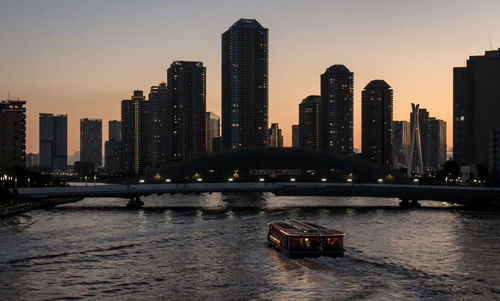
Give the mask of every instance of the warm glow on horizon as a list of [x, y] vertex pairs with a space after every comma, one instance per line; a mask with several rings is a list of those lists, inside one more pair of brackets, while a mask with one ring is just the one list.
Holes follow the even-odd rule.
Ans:
[[497, 15], [500, 3], [478, 4], [456, 1], [424, 2], [366, 1], [320, 1], [309, 3], [294, 1], [257, 1], [252, 3], [235, 1], [167, 1], [121, 2], [119, 10], [114, 2], [89, 2], [43, 1], [28, 3], [0, 3], [0, 37], [3, 42], [0, 54], [0, 99], [5, 99], [9, 93], [27, 101], [27, 152], [38, 152], [38, 113], [68, 114], [68, 157], [79, 149], [79, 118], [101, 118], [103, 122], [103, 140], [108, 138], [108, 120], [120, 119], [120, 101], [130, 97], [136, 88], [148, 95], [150, 87], [166, 80], [166, 68], [175, 60], [201, 60], [207, 69], [207, 110], [220, 116], [221, 82], [221, 34], [239, 18], [255, 18], [269, 30], [269, 124], [278, 123], [283, 132], [285, 146], [291, 146], [291, 126], [298, 123], [298, 105], [307, 95], [320, 94], [320, 74], [332, 64], [343, 64], [354, 73], [354, 147], [359, 149], [361, 138], [361, 90], [373, 79], [384, 79], [394, 89], [394, 120], [409, 120], [412, 102], [419, 104], [433, 116], [447, 121], [447, 148], [452, 147], [452, 67], [462, 66], [470, 55], [481, 55], [490, 48], [490, 39], [494, 48], [500, 47], [500, 20]]

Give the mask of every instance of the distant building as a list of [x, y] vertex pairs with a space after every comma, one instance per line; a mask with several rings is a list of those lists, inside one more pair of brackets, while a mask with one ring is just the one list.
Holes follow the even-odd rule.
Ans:
[[321, 118], [321, 97], [317, 95], [310, 95], [304, 99], [299, 105], [299, 144], [301, 148], [306, 148], [314, 150], [320, 150]]
[[112, 140], [121, 141], [121, 130], [122, 124], [120, 120], [112, 120], [108, 121], [108, 140]]
[[223, 145], [225, 149], [235, 149], [245, 147], [251, 147], [266, 146], [268, 142], [268, 55], [268, 29], [263, 26], [253, 19], [240, 19], [231, 26], [227, 31], [222, 34], [222, 129]]
[[277, 123], [273, 123], [272, 122], [271, 127], [269, 130], [269, 144], [267, 144], [271, 147], [283, 147], [283, 138], [282, 131], [283, 130], [279, 129], [279, 124]]
[[75, 151], [75, 152], [73, 155], [69, 155], [67, 161], [69, 166], [70, 165], [74, 165], [75, 162], [80, 161], [80, 151]]
[[144, 96], [142, 90], [135, 90], [131, 98], [122, 101], [121, 104], [122, 134], [121, 149], [122, 159], [121, 157], [122, 172], [127, 175], [144, 175], [148, 160], [148, 113], [149, 105]]
[[39, 118], [39, 139], [40, 161], [40, 166], [46, 167], [56, 171], [66, 168], [67, 164], [67, 127], [67, 115], [57, 115], [45, 113], [40, 113]]
[[393, 168], [396, 169], [407, 168], [409, 147], [410, 145], [410, 123], [407, 121], [393, 121], [392, 126], [392, 142], [393, 164]]
[[488, 172], [493, 182], [497, 184], [500, 183], [500, 129], [489, 130], [488, 156]]
[[150, 175], [154, 175], [159, 174], [161, 169], [167, 162], [167, 147], [169, 136], [167, 121], [169, 106], [167, 83], [163, 82], [156, 86], [152, 86], [149, 95], [149, 115], [148, 138], [148, 148], [149, 162], [148, 171]]
[[497, 50], [487, 51], [484, 56], [472, 56], [467, 60], [466, 67], [453, 68], [453, 104], [454, 158], [459, 165], [475, 164], [479, 164], [486, 167], [488, 163], [488, 149], [489, 131], [500, 128], [500, 120], [499, 116], [500, 108], [500, 49]]
[[112, 120], [108, 122], [108, 127], [109, 135], [108, 133], [109, 140], [105, 142], [105, 162], [104, 166], [105, 168], [105, 172], [110, 175], [116, 175], [121, 173], [121, 133], [122, 121]]
[[0, 102], [0, 171], [5, 171], [5, 170], [16, 166], [21, 167], [25, 166], [26, 134], [26, 109], [24, 106], [27, 102], [23, 100], [12, 100], [10, 99]]
[[96, 167], [102, 166], [102, 119], [94, 119], [84, 118], [80, 120], [80, 151], [81, 161], [93, 162]]
[[299, 125], [292, 125], [292, 148], [296, 148], [300, 147], [300, 130]]
[[389, 85], [383, 80], [374, 80], [367, 84], [362, 92], [362, 156], [366, 159], [378, 165], [383, 166], [388, 169], [392, 169], [392, 129], [393, 107], [393, 91]]
[[429, 149], [427, 158], [426, 167], [433, 169], [437, 169], [441, 167], [447, 160], [446, 155], [446, 122], [435, 118], [429, 118], [427, 127], [429, 140], [426, 147]]
[[180, 61], [174, 61], [167, 70], [168, 96], [168, 102], [166, 118], [167, 138], [168, 140], [166, 145], [167, 155], [167, 162], [183, 160], [193, 158], [205, 154], [206, 125], [206, 70], [202, 62]]
[[31, 153], [27, 153], [25, 157], [26, 157], [25, 163], [25, 167], [27, 168], [31, 168], [38, 167], [39, 165], [39, 154]]
[[353, 155], [353, 73], [343, 65], [332, 65], [321, 76], [321, 89], [322, 115], [320, 141], [320, 148], [331, 151], [338, 154], [349, 155]]
[[211, 112], [206, 112], [206, 150], [207, 152], [211, 152], [213, 151], [213, 147], [212, 143], [214, 137], [219, 137], [220, 135], [220, 117], [217, 115]]

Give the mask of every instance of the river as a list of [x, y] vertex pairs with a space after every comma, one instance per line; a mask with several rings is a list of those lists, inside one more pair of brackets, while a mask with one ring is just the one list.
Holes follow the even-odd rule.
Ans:
[[[500, 299], [500, 211], [470, 211], [444, 204], [424, 202], [422, 209], [402, 210], [396, 207], [398, 200], [355, 198], [295, 197], [277, 197], [270, 194], [258, 195], [225, 195], [215, 194], [150, 196], [143, 199], [147, 207], [138, 211], [123, 209], [127, 199], [88, 199], [47, 210], [38, 210], [0, 220], [0, 295], [2, 300], [227, 300], [354, 300], [456, 300], [460, 299], [487, 300]], [[286, 218], [306, 219], [345, 232], [345, 257], [339, 258], [290, 259], [266, 244], [267, 222]]]

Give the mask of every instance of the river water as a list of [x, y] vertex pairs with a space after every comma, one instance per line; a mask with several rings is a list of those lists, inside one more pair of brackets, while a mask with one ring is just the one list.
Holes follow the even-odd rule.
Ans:
[[[39, 210], [0, 220], [0, 294], [1, 300], [226, 300], [354, 300], [358, 299], [371, 300], [500, 300], [500, 211], [469, 211], [443, 204], [425, 203], [423, 208], [412, 210], [397, 210], [397, 200], [353, 198], [297, 197], [278, 197], [271, 195], [223, 195], [215, 194], [150, 196], [143, 199], [147, 207], [138, 211], [123, 209], [127, 199], [88, 199], [47, 210]], [[306, 219], [345, 232], [345, 256], [341, 258], [290, 259], [266, 244], [267, 222], [286, 218]]]

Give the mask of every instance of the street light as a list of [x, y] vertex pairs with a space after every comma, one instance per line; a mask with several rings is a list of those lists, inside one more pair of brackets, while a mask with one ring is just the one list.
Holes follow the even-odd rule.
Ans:
[[266, 180], [263, 178], [259, 178], [260, 183], [261, 182], [264, 182]]
[[204, 180], [202, 178], [198, 178], [197, 180], [198, 182], [202, 182]]
[[383, 183], [383, 179], [381, 178], [380, 178], [376, 181], [379, 183]]
[[145, 180], [144, 179], [140, 179], [139, 182], [139, 183], [143, 184], [141, 183], [145, 183]]
[[321, 181], [322, 182], [326, 182], [328, 180], [326, 178], [322, 178]]
[[171, 181], [171, 179], [167, 178], [165, 181], [165, 182], [170, 183]]
[[235, 180], [232, 178], [228, 178], [229, 183], [230, 182], [233, 182]]
[[291, 178], [290, 181], [291, 182], [295, 182], [297, 180], [295, 178]]
[[352, 183], [352, 178], [348, 178], [347, 181], [348, 183]]

